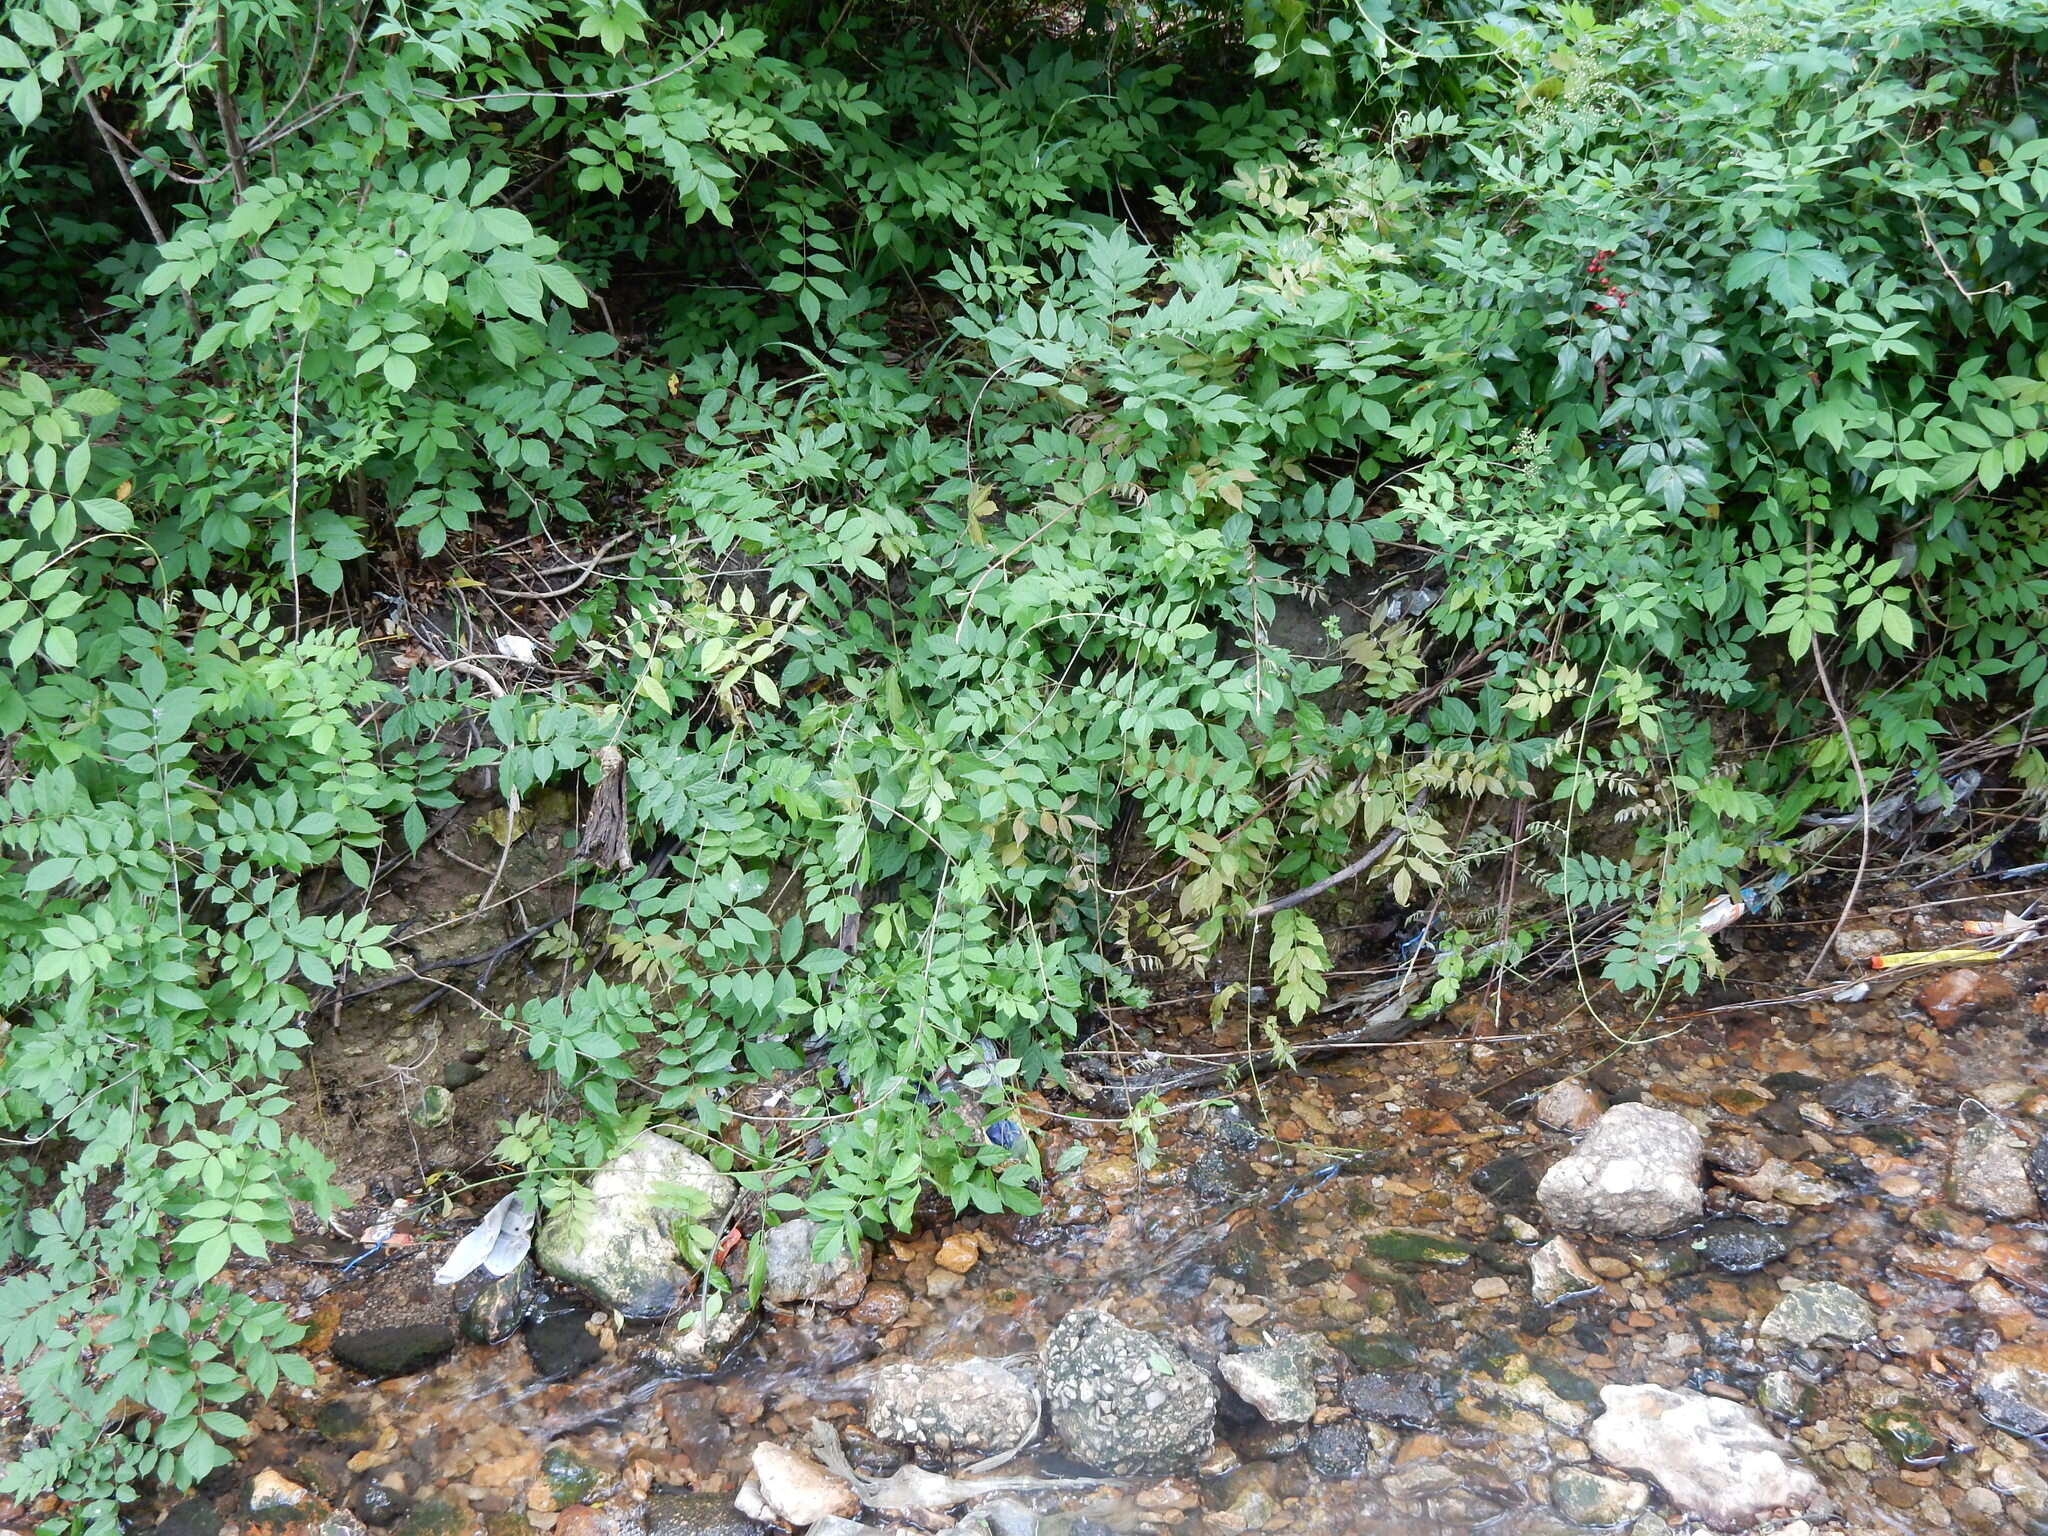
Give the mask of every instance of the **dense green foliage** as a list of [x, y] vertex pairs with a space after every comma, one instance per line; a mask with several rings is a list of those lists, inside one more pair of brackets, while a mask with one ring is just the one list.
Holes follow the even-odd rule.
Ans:
[[[509, 799], [623, 762], [639, 870], [590, 870], [579, 919], [553, 941], [573, 986], [505, 1021], [581, 1098], [573, 1128], [522, 1120], [503, 1149], [549, 1189], [634, 1124], [685, 1123], [849, 1233], [904, 1221], [927, 1186], [962, 1206], [1030, 1208], [1035, 1156], [978, 1134], [1016, 1086], [1043, 1080], [1089, 1009], [1242, 937], [1293, 1021], [1325, 996], [1328, 943], [1304, 908], [1254, 914], [1392, 834], [1371, 886], [1397, 905], [1505, 885], [1605, 928], [1597, 962], [1622, 989], [1697, 983], [1713, 964], [1698, 904], [1796, 853], [1797, 819], [1908, 774], [1932, 790], [1952, 727], [1991, 706], [2016, 744], [2048, 687], [2046, 17], [2007, 0], [1583, 4], [1269, 0], [990, 19], [971, 37], [893, 4], [687, 12], [642, 1], [7, 0], [0, 38], [5, 379], [0, 379], [0, 476], [14, 520], [0, 549], [4, 1038], [0, 1365], [20, 1376], [37, 1429], [0, 1492], [60, 1491], [94, 1531], [151, 1480], [186, 1484], [227, 1458], [241, 1398], [303, 1368], [280, 1310], [238, 1297], [220, 1273], [288, 1231], [287, 1200], [328, 1198], [317, 1153], [281, 1146], [276, 1117], [315, 1003], [340, 975], [390, 966], [360, 893], [421, 839], [462, 765], [492, 767]], [[552, 670], [450, 644], [394, 683], [334, 615], [431, 577], [455, 600], [495, 540], [640, 534], [551, 634]], [[809, 1060], [814, 1136], [779, 1146], [724, 1119], [718, 1088]], [[1437, 996], [1538, 938], [1543, 920], [1502, 901], [1494, 928], [1449, 935]], [[1313, 645], [1296, 616], [1338, 594]]]

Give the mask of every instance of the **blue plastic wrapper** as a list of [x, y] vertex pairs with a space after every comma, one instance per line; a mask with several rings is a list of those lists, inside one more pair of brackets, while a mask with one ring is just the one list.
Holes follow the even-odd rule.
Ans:
[[1003, 1119], [989, 1124], [985, 1129], [985, 1135], [987, 1140], [1005, 1149], [1014, 1149], [1023, 1139], [1023, 1131], [1013, 1120]]

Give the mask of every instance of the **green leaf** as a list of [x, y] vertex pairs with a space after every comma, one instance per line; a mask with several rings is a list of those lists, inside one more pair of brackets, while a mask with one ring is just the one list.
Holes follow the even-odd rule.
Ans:
[[8, 648], [8, 659], [11, 665], [19, 667], [25, 664], [35, 653], [41, 641], [43, 632], [43, 620], [38, 616], [31, 616], [10, 637]]
[[339, 285], [347, 292], [359, 296], [368, 294], [375, 281], [376, 263], [369, 251], [351, 250], [343, 255], [337, 264], [336, 275]]
[[120, 533], [128, 531], [134, 526], [134, 515], [123, 502], [112, 498], [85, 498], [77, 503], [89, 518], [102, 529], [111, 533]]
[[8, 93], [7, 109], [21, 128], [28, 129], [41, 115], [43, 103], [43, 92], [38, 78], [32, 72], [22, 74], [13, 83]]

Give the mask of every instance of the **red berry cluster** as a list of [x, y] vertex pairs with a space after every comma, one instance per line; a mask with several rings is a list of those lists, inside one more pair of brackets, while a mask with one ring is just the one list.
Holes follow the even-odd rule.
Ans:
[[1585, 269], [1588, 275], [1599, 280], [1605, 297], [1595, 300], [1595, 306], [1601, 308], [1613, 307], [1626, 308], [1631, 290], [1622, 289], [1603, 275], [1607, 261], [1615, 254], [1613, 250], [1600, 250], [1587, 264]]

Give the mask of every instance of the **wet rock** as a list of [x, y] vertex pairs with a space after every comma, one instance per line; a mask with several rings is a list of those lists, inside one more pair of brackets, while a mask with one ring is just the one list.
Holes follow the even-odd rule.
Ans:
[[465, 1506], [445, 1497], [434, 1496], [420, 1499], [394, 1530], [394, 1536], [465, 1536], [474, 1531], [477, 1522]]
[[1233, 1150], [1213, 1148], [1203, 1153], [1189, 1168], [1185, 1180], [1187, 1189], [1198, 1199], [1206, 1203], [1223, 1203], [1237, 1200], [1251, 1193], [1258, 1185], [1259, 1179], [1246, 1158]]
[[641, 1513], [642, 1536], [763, 1536], [764, 1526], [737, 1513], [728, 1495], [685, 1491], [649, 1494]]
[[1698, 1240], [1700, 1254], [1709, 1266], [1727, 1273], [1751, 1273], [1787, 1255], [1788, 1248], [1783, 1238], [1770, 1229], [1747, 1219], [1732, 1218], [1709, 1222]]
[[1420, 1429], [1431, 1427], [1439, 1421], [1439, 1415], [1432, 1384], [1421, 1372], [1363, 1371], [1346, 1382], [1342, 1390], [1343, 1400], [1359, 1417], [1403, 1428]]
[[221, 1517], [210, 1502], [202, 1498], [186, 1498], [170, 1508], [154, 1527], [155, 1536], [218, 1536], [223, 1524]]
[[1724, 1399], [1651, 1385], [1603, 1387], [1604, 1412], [1589, 1428], [1584, 1439], [1597, 1456], [1610, 1464], [1650, 1476], [1682, 1511], [1721, 1531], [1744, 1532], [1772, 1510], [1805, 1511], [1822, 1503], [1824, 1496], [1819, 1480], [1793, 1459], [1792, 1448], [1773, 1434], [1752, 1408]]
[[987, 1522], [993, 1536], [1036, 1536], [1040, 1528], [1040, 1517], [1037, 1511], [1016, 1499], [1004, 1497], [984, 1501], [976, 1507], [976, 1513]]
[[603, 1357], [603, 1347], [588, 1326], [594, 1315], [582, 1306], [556, 1306], [549, 1308], [526, 1326], [525, 1346], [538, 1378], [543, 1381], [565, 1381], [582, 1374]]
[[1761, 1143], [1753, 1136], [1744, 1133], [1724, 1132], [1708, 1138], [1703, 1148], [1704, 1159], [1708, 1165], [1740, 1175], [1753, 1174], [1763, 1166], [1767, 1155]]
[[1816, 1282], [1788, 1293], [1769, 1314], [1759, 1329], [1759, 1340], [1789, 1348], [1810, 1348], [1816, 1346], [1853, 1347], [1876, 1333], [1876, 1316], [1870, 1304], [1859, 1294], [1835, 1282]]
[[405, 1517], [412, 1509], [412, 1500], [403, 1492], [384, 1481], [381, 1472], [372, 1472], [364, 1477], [351, 1492], [348, 1502], [355, 1514], [369, 1526], [380, 1528], [389, 1527]]
[[807, 1457], [770, 1440], [755, 1446], [751, 1456], [751, 1476], [735, 1500], [735, 1507], [756, 1519], [775, 1519], [800, 1528], [834, 1517], [851, 1519], [860, 1512], [861, 1501], [852, 1484]]
[[[1484, 1372], [1471, 1378], [1469, 1386], [1477, 1398], [1534, 1412], [1546, 1422], [1577, 1435], [1591, 1416], [1592, 1388], [1588, 1382], [1553, 1367], [1540, 1368], [1528, 1355], [1517, 1352], [1489, 1361]], [[1571, 1391], [1577, 1400], [1558, 1390], [1560, 1385]]]
[[1320, 1426], [1309, 1434], [1306, 1445], [1307, 1458], [1316, 1475], [1329, 1480], [1343, 1480], [1382, 1475], [1391, 1467], [1399, 1444], [1399, 1436], [1381, 1424], [1341, 1421]]
[[910, 1305], [909, 1295], [899, 1286], [878, 1282], [867, 1286], [860, 1301], [849, 1314], [850, 1320], [863, 1326], [885, 1329], [891, 1328], [907, 1315]]
[[2037, 1197], [2043, 1204], [2048, 1204], [2048, 1136], [2043, 1136], [2036, 1143], [2027, 1160], [2027, 1177]]
[[1076, 1308], [1064, 1317], [1043, 1346], [1042, 1376], [1054, 1431], [1070, 1453], [1084, 1463], [1110, 1473], [1168, 1472], [1199, 1463], [1212, 1447], [1217, 1395], [1207, 1376], [1173, 1343], [1128, 1327], [1098, 1308]]
[[1418, 1229], [1401, 1228], [1372, 1231], [1364, 1236], [1364, 1249], [1372, 1257], [1398, 1264], [1455, 1267], [1468, 1263], [1476, 1250], [1473, 1244], [1452, 1235]]
[[1551, 1505], [1560, 1516], [1573, 1525], [1598, 1528], [1618, 1525], [1640, 1513], [1647, 1505], [1650, 1495], [1647, 1486], [1632, 1480], [1604, 1476], [1582, 1467], [1559, 1467], [1551, 1476]]
[[1837, 956], [1845, 965], [1859, 969], [1867, 969], [1871, 959], [1878, 955], [1895, 952], [1907, 948], [1907, 941], [1898, 930], [1883, 926], [1847, 928], [1836, 937], [1834, 948]]
[[530, 1263], [523, 1262], [508, 1274], [498, 1277], [488, 1277], [467, 1300], [461, 1310], [460, 1330], [463, 1336], [477, 1343], [496, 1344], [509, 1337], [524, 1321], [534, 1295], [534, 1271]]
[[1635, 1268], [1644, 1279], [1654, 1285], [1665, 1285], [1683, 1276], [1697, 1272], [1703, 1265], [1703, 1254], [1695, 1242], [1678, 1239], [1645, 1247], [1636, 1257]]
[[1952, 1030], [1968, 1018], [2012, 1004], [2018, 996], [2011, 982], [1999, 973], [1964, 967], [1945, 972], [1931, 979], [1916, 992], [1915, 1001], [1939, 1030]]
[[435, 1366], [450, 1356], [458, 1345], [456, 1331], [452, 1323], [429, 1323], [421, 1322], [336, 1334], [329, 1351], [338, 1362], [359, 1373], [380, 1380], [412, 1375]]
[[585, 1502], [598, 1488], [603, 1479], [602, 1472], [565, 1446], [557, 1445], [549, 1448], [541, 1460], [540, 1475], [557, 1506], [564, 1507]]
[[764, 1238], [766, 1273], [761, 1296], [770, 1303], [818, 1302], [842, 1308], [854, 1306], [862, 1296], [871, 1255], [864, 1242], [851, 1252], [842, 1247], [826, 1260], [814, 1258], [821, 1229], [808, 1218], [797, 1218], [770, 1229]]
[[736, 1185], [704, 1159], [675, 1142], [649, 1130], [595, 1173], [586, 1194], [550, 1216], [542, 1226], [534, 1250], [542, 1270], [591, 1294], [605, 1306], [634, 1318], [660, 1316], [676, 1306], [692, 1276], [677, 1260], [673, 1230], [678, 1221], [696, 1220], [714, 1226], [721, 1222], [736, 1196]]
[[1804, 1172], [1774, 1156], [1752, 1175], [1738, 1176], [1728, 1173], [1720, 1174], [1720, 1183], [1761, 1205], [1778, 1204], [1802, 1208], [1818, 1208], [1838, 1203], [1847, 1193], [1838, 1185], [1817, 1175]]
[[1821, 1106], [1842, 1119], [1866, 1124], [1880, 1122], [1902, 1115], [1910, 1105], [1911, 1095], [1905, 1087], [1888, 1075], [1871, 1072], [1828, 1085], [1817, 1095]]
[[376, 1425], [360, 1404], [345, 1397], [337, 1397], [322, 1405], [313, 1419], [313, 1430], [319, 1437], [350, 1453], [370, 1449], [378, 1438]]
[[648, 1355], [658, 1367], [687, 1376], [712, 1376], [721, 1370], [753, 1331], [759, 1314], [741, 1305], [728, 1305], [707, 1319], [699, 1308], [685, 1313], [667, 1326], [658, 1340], [649, 1346]]
[[267, 1516], [275, 1519], [280, 1516], [291, 1518], [314, 1511], [317, 1501], [310, 1490], [291, 1480], [275, 1468], [264, 1468], [256, 1473], [244, 1487], [240, 1506], [246, 1515], [257, 1517]]
[[880, 1439], [948, 1454], [958, 1451], [1007, 1451], [1023, 1443], [1039, 1425], [1040, 1403], [1036, 1388], [1018, 1374], [992, 1361], [974, 1359], [943, 1363], [904, 1363], [883, 1367], [873, 1379], [866, 1420], [868, 1430]]
[[944, 1240], [933, 1255], [933, 1263], [939, 1268], [961, 1275], [971, 1272], [980, 1262], [980, 1246], [970, 1235], [955, 1232]]
[[1473, 1189], [1502, 1207], [1511, 1207], [1526, 1204], [1535, 1194], [1537, 1177], [1527, 1160], [1518, 1154], [1508, 1153], [1491, 1160], [1471, 1175], [1470, 1182]]
[[1316, 1406], [1315, 1377], [1318, 1351], [1308, 1339], [1295, 1337], [1258, 1349], [1223, 1357], [1216, 1365], [1221, 1378], [1268, 1422], [1283, 1425], [1304, 1423], [1313, 1416]]
[[1562, 1080], [1552, 1085], [1537, 1101], [1533, 1113], [1538, 1124], [1555, 1131], [1577, 1134], [1590, 1130], [1602, 1113], [1601, 1100], [1587, 1087], [1576, 1078]]
[[1553, 1305], [1568, 1297], [1587, 1293], [1599, 1289], [1600, 1281], [1572, 1243], [1566, 1238], [1556, 1237], [1537, 1249], [1530, 1259], [1531, 1292], [1540, 1305]]
[[1621, 1104], [1607, 1111], [1571, 1154], [1550, 1168], [1539, 1185], [1538, 1198], [1549, 1221], [1566, 1228], [1638, 1236], [1658, 1236], [1697, 1220], [1704, 1206], [1700, 1178], [1704, 1142], [1699, 1131], [1683, 1116], [1638, 1104]]
[[1872, 1412], [1866, 1419], [1866, 1425], [1896, 1466], [1916, 1468], [1934, 1466], [1945, 1460], [1950, 1452], [1949, 1441], [1929, 1426], [1921, 1415], [1904, 1406], [1897, 1406]]
[[1996, 1427], [2025, 1437], [2048, 1435], [2048, 1349], [2032, 1346], [2013, 1346], [1992, 1352], [1978, 1363], [1972, 1378], [1972, 1390], [1986, 1419]]
[[2027, 1150], [1996, 1116], [1968, 1105], [1952, 1146], [1947, 1185], [1947, 1198], [1956, 1205], [2003, 1220], [2021, 1219], [2035, 1214], [2039, 1206], [2030, 1180]]
[[1812, 1385], [1788, 1371], [1778, 1370], [1767, 1373], [1759, 1382], [1756, 1391], [1758, 1405], [1768, 1414], [1794, 1424], [1803, 1424], [1813, 1416], [1817, 1396]]

